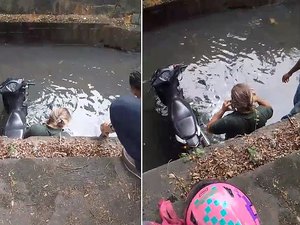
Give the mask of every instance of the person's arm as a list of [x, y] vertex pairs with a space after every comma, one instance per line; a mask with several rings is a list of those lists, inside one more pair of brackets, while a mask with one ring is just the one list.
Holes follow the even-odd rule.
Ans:
[[100, 136], [104, 137], [108, 137], [109, 134], [115, 132], [113, 127], [111, 123], [110, 123], [104, 122], [106, 123], [101, 124], [100, 128], [101, 134]]
[[266, 107], [272, 108], [271, 104], [265, 100], [256, 95], [254, 95], [253, 99], [254, 97], [253, 101], [258, 103], [258, 105]]
[[207, 127], [207, 131], [210, 132], [211, 132], [211, 126], [216, 122], [222, 118], [225, 112], [231, 110], [230, 108], [231, 104], [231, 101], [225, 100], [223, 104], [221, 109], [216, 113], [213, 116], [209, 122], [208, 121]]
[[282, 81], [282, 82], [286, 83], [290, 80], [289, 79], [292, 75], [292, 74], [300, 69], [300, 58], [297, 63], [295, 65], [289, 72], [284, 75], [283, 74]]

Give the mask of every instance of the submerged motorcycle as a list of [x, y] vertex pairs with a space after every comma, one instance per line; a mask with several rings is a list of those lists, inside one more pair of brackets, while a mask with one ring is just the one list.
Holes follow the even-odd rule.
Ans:
[[199, 147], [204, 147], [210, 145], [210, 141], [209, 140], [204, 133], [203, 130], [198, 123], [197, 119], [189, 103], [185, 101], [182, 88], [180, 88], [179, 79], [179, 75], [185, 70], [187, 66], [179, 64], [181, 65], [171, 65], [168, 67], [156, 70], [153, 75], [150, 82], [156, 93], [161, 102], [168, 108], [168, 117], [171, 122], [174, 129], [175, 138], [178, 142], [182, 144], [189, 149], [193, 149]]
[[28, 89], [30, 85], [34, 85], [34, 83], [30, 81], [26, 81], [23, 79], [15, 79], [9, 78], [0, 85], [0, 93], [2, 96], [5, 111], [8, 113], [8, 118], [5, 123], [4, 130], [2, 135], [6, 136], [9, 138], [23, 139], [26, 128], [27, 104]]

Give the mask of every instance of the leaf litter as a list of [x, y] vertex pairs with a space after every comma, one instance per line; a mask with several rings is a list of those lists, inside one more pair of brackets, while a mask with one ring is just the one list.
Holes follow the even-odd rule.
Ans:
[[14, 140], [3, 137], [0, 140], [0, 158], [4, 159], [7, 158], [33, 158], [40, 157], [44, 158], [63, 157], [90, 157], [94, 156], [103, 157], [120, 157], [122, 150], [122, 146], [118, 140], [114, 139], [105, 139], [101, 140], [85, 138], [63, 138], [58, 137], [42, 138], [32, 138], [21, 140]]
[[220, 180], [226, 180], [248, 171], [251, 171], [260, 166], [274, 161], [287, 155], [300, 150], [300, 128], [299, 121], [292, 117], [286, 125], [274, 130], [270, 134], [259, 132], [260, 135], [256, 134], [255, 135], [251, 134], [243, 136], [239, 142], [242, 144], [236, 143], [234, 139], [230, 144], [223, 147], [218, 146], [208, 153], [203, 155], [195, 154], [190, 155], [189, 160], [194, 163], [194, 167], [190, 170], [188, 179], [185, 179], [178, 177], [173, 173], [169, 175], [169, 177], [175, 185], [175, 189], [179, 191], [182, 198], [186, 197], [189, 191], [194, 184], [200, 181], [211, 179]]

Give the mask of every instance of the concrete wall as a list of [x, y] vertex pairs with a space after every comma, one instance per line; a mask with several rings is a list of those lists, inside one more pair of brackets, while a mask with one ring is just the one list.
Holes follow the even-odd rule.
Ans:
[[123, 27], [112, 25], [105, 23], [87, 24], [89, 23], [19, 23], [15, 22], [9, 23], [5, 22], [0, 24], [0, 43], [10, 43], [17, 44], [38, 43], [61, 44], [65, 45], [72, 44], [96, 46], [104, 46], [126, 51], [140, 51], [141, 46], [140, 33], [140, 29], [128, 29], [127, 27]]
[[28, 14], [28, 13], [47, 14], [82, 14], [86, 15], [91, 14], [104, 14], [111, 13], [116, 10], [120, 13], [127, 13], [140, 12], [140, 0], [0, 0], [0, 13], [11, 14], [19, 14], [23, 13]]
[[204, 14], [224, 11], [224, 10], [240, 8], [249, 8], [258, 7], [263, 5], [274, 4], [278, 4], [286, 2], [295, 2], [298, 0], [144, 0], [143, 21], [144, 26], [144, 30], [147, 30], [176, 21], [189, 18], [189, 17], [200, 14]]

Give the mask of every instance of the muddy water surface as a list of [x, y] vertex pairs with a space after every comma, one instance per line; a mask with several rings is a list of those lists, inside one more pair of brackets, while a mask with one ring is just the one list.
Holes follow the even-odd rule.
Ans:
[[[181, 22], [153, 31], [144, 34], [144, 76], [145, 80], [149, 79], [156, 68], [175, 63], [184, 63], [189, 65], [183, 76], [181, 83], [186, 97], [201, 114], [201, 120], [205, 123], [221, 106], [224, 100], [230, 98], [230, 91], [233, 85], [240, 82], [245, 82], [255, 89], [258, 95], [270, 101], [274, 109], [274, 115], [267, 123], [276, 122], [292, 108], [292, 100], [298, 84], [298, 76], [295, 74], [288, 84], [282, 84], [281, 78], [296, 62], [300, 57], [300, 2], [296, 3], [267, 6], [256, 9], [246, 10], [236, 10], [199, 17]], [[160, 117], [154, 110], [155, 106], [153, 93], [148, 93], [145, 87], [144, 110], [144, 160], [144, 170], [150, 169], [167, 162], [170, 158], [166, 157], [164, 153], [171, 151], [173, 147], [169, 141], [167, 124], [164, 118]]]
[[[109, 120], [109, 108], [111, 101], [120, 96], [125, 95], [130, 93], [128, 81], [128, 75], [132, 70], [140, 68], [140, 54], [134, 53], [126, 53], [111, 49], [76, 46], [11, 46], [0, 46], [0, 81], [4, 80], [8, 77], [17, 77], [34, 80], [36, 85], [29, 88], [29, 97], [28, 124], [43, 122], [49, 113], [52, 107], [67, 107], [72, 112], [72, 120], [67, 129], [73, 136], [97, 136], [100, 134], [99, 125], [103, 122]], [[3, 110], [2, 99], [0, 109]]]

